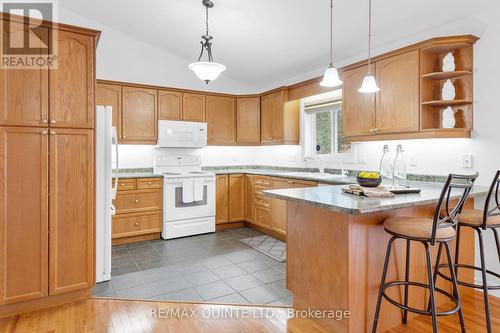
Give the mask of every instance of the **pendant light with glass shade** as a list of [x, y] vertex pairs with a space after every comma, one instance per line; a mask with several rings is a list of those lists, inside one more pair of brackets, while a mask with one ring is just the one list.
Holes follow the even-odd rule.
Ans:
[[343, 84], [339, 77], [338, 70], [334, 67], [333, 62], [333, 0], [330, 0], [330, 65], [325, 71], [323, 79], [320, 83], [321, 86], [326, 87], [335, 87], [339, 86]]
[[[212, 45], [211, 40], [214, 38], [209, 34], [208, 15], [208, 9], [214, 6], [213, 2], [209, 0], [203, 0], [202, 3], [206, 9], [206, 34], [200, 37], [204, 40], [199, 43], [201, 43], [201, 51], [197, 62], [190, 64], [189, 67], [197, 76], [200, 79], [206, 82], [207, 84], [211, 81], [215, 80], [226, 68], [224, 65], [217, 63], [213, 61], [212, 52]], [[208, 61], [200, 61], [202, 57], [205, 50], [207, 51]]]
[[372, 0], [369, 0], [369, 22], [368, 45], [368, 72], [363, 81], [362, 86], [357, 90], [361, 93], [365, 93], [367, 94], [374, 93], [380, 91], [380, 89], [377, 85], [376, 80], [374, 76], [371, 72], [371, 41], [372, 19]]

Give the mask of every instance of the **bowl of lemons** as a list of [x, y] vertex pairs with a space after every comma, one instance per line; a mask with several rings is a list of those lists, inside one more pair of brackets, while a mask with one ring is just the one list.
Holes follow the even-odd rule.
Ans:
[[357, 180], [358, 184], [364, 187], [377, 187], [381, 184], [382, 180], [380, 173], [376, 172], [369, 172], [363, 171], [365, 172], [360, 172], [357, 177]]

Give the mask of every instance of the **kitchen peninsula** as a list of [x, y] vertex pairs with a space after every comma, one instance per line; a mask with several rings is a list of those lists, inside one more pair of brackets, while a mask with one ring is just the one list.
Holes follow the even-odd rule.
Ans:
[[[332, 332], [369, 332], [371, 328], [386, 248], [390, 236], [383, 229], [383, 220], [392, 216], [432, 217], [442, 188], [442, 184], [416, 183], [421, 189], [421, 194], [406, 194], [384, 199], [360, 197], [342, 192], [341, 186], [328, 186], [265, 191], [265, 196], [287, 201], [287, 287], [294, 295], [293, 309], [350, 310], [350, 318], [342, 320], [330, 319], [315, 319], [317, 324]], [[405, 242], [398, 240], [394, 244], [387, 281], [404, 279]], [[410, 280], [426, 282], [425, 257], [423, 247], [413, 242], [411, 250], [410, 269]], [[402, 323], [402, 317], [400, 310], [383, 300], [379, 329], [380, 333]], [[474, 234], [468, 230], [461, 235], [461, 261], [468, 264], [474, 264]], [[409, 297], [409, 306], [424, 309], [428, 301], [428, 293], [416, 288], [410, 288]], [[474, 187], [467, 205], [472, 207], [474, 198], [485, 194], [487, 189], [480, 187]], [[387, 290], [388, 295], [401, 302], [404, 290], [396, 287]], [[461, 280], [472, 282], [474, 276], [468, 272], [459, 272]], [[449, 285], [440, 279], [437, 286], [445, 290], [450, 290]], [[447, 300], [437, 297], [438, 304], [443, 304]], [[433, 259], [436, 255], [437, 246], [433, 253]], [[462, 289], [462, 294], [468, 291]]]

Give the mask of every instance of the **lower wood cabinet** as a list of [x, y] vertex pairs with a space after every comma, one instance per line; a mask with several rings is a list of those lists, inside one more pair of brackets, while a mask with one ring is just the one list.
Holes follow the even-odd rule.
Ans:
[[162, 220], [163, 192], [162, 188], [163, 180], [162, 178], [119, 179], [118, 186], [117, 196], [114, 202], [116, 210], [116, 214], [113, 218], [112, 225], [112, 240], [113, 244], [122, 244], [151, 239], [159, 239], [162, 228]]
[[3, 198], [0, 202], [0, 227], [3, 231], [0, 240], [0, 265], [3, 277], [0, 281], [0, 304], [11, 304], [90, 288], [94, 281], [94, 131], [85, 129], [62, 129], [7, 127], [0, 127], [0, 191]]
[[245, 221], [245, 178], [243, 174], [233, 174], [229, 175], [216, 175], [216, 224]]
[[314, 181], [307, 181], [285, 178], [248, 174], [239, 174], [223, 175], [216, 175], [216, 223], [219, 224], [244, 221], [254, 225], [262, 232], [268, 232], [275, 236], [277, 235], [286, 236], [286, 201], [267, 197], [264, 195], [263, 191], [271, 189], [280, 189], [310, 187], [314, 187], [319, 184]]
[[50, 133], [50, 192], [49, 247], [50, 251], [49, 260], [49, 294], [58, 294], [85, 288], [89, 288], [93, 285], [94, 277], [94, 182], [94, 130], [86, 130], [52, 129]]
[[0, 192], [2, 199], [0, 203], [0, 227], [2, 231], [0, 239], [0, 271], [2, 275], [0, 282], [0, 304], [8, 304], [40, 298], [48, 295], [48, 177], [49, 173], [48, 136], [45, 129], [36, 128], [0, 127]]

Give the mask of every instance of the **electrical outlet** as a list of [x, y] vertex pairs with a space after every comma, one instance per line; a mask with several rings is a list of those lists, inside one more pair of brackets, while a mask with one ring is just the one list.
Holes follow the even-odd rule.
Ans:
[[465, 154], [467, 155], [463, 155], [463, 159], [462, 162], [463, 168], [468, 169], [472, 169], [473, 167], [473, 156], [470, 154]]

